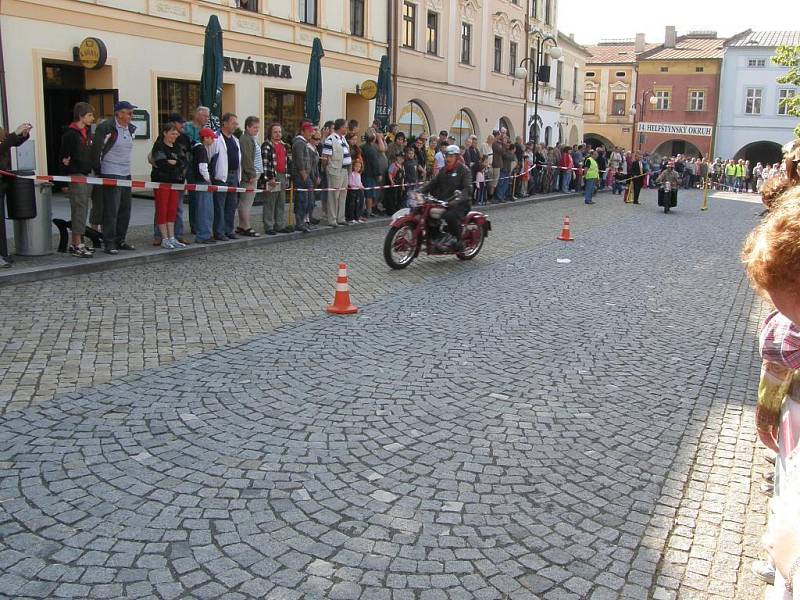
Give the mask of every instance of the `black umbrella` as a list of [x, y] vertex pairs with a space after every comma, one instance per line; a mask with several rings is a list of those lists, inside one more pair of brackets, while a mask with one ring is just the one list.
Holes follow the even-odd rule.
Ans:
[[383, 130], [386, 130], [390, 118], [392, 106], [392, 91], [391, 68], [388, 56], [384, 55], [381, 60], [377, 85], [377, 92], [374, 118], [380, 123]]
[[203, 59], [203, 66], [201, 78], [200, 100], [202, 105], [210, 108], [210, 126], [217, 131], [221, 124], [223, 80], [223, 53], [222, 28], [216, 15], [211, 15], [206, 28]]
[[309, 66], [304, 105], [304, 117], [310, 121], [315, 125], [319, 125], [321, 116], [322, 83], [321, 58], [325, 55], [320, 38], [314, 38]]

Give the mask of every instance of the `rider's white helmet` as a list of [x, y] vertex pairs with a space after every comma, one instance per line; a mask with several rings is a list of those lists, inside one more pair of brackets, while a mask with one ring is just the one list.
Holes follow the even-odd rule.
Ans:
[[455, 145], [448, 145], [445, 151], [445, 155], [460, 155], [461, 153], [459, 146]]

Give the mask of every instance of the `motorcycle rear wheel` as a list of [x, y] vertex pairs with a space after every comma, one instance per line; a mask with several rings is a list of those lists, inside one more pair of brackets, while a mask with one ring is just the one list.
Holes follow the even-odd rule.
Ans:
[[462, 239], [465, 247], [464, 251], [456, 254], [457, 258], [461, 260], [472, 260], [481, 250], [485, 240], [485, 232], [484, 227], [476, 223], [468, 223], [464, 228], [462, 235]]
[[384, 258], [387, 265], [393, 269], [398, 270], [408, 267], [417, 255], [417, 249], [413, 234], [413, 229], [409, 224], [405, 224], [398, 227], [391, 227], [386, 236], [384, 244]]

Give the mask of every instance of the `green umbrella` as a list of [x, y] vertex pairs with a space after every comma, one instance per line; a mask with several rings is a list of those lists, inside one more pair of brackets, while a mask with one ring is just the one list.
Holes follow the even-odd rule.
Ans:
[[313, 43], [306, 87], [304, 107], [304, 118], [309, 120], [315, 125], [319, 125], [321, 116], [322, 83], [321, 58], [325, 55], [320, 38], [314, 38]]
[[377, 85], [377, 93], [374, 117], [381, 125], [383, 130], [386, 130], [389, 122], [392, 108], [392, 90], [391, 69], [388, 56], [384, 55], [381, 60]]
[[222, 29], [216, 15], [211, 15], [206, 29], [203, 58], [203, 66], [200, 87], [200, 100], [202, 105], [210, 109], [210, 125], [213, 129], [218, 130], [221, 122], [223, 81], [223, 54]]

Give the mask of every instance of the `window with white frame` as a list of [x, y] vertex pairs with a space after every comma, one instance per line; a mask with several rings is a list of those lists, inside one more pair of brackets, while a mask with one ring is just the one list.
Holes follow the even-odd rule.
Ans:
[[596, 92], [592, 91], [584, 91], [584, 114], [596, 114]]
[[655, 93], [655, 97], [657, 101], [655, 106], [655, 110], [670, 110], [670, 91], [666, 90], [656, 90]]
[[746, 91], [745, 114], [756, 115], [761, 115], [762, 95], [762, 88], [747, 88]]
[[501, 37], [495, 36], [494, 39], [494, 58], [493, 71], [499, 73], [502, 69], [502, 55], [503, 41]]
[[689, 111], [701, 112], [705, 110], [705, 90], [691, 90], [689, 93]]
[[766, 58], [748, 58], [748, 68], [766, 68]]
[[312, 25], [317, 25], [317, 0], [299, 0], [299, 19], [301, 23]]
[[797, 90], [793, 89], [785, 89], [787, 88], [778, 90], [778, 98], [777, 115], [789, 115], [788, 110], [787, 101], [797, 95]]

